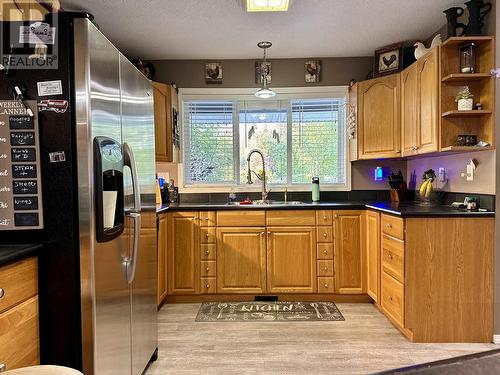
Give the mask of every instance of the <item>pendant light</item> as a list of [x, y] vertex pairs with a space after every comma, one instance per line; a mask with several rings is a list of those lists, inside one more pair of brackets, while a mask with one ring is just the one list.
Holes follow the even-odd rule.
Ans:
[[254, 94], [257, 98], [265, 99], [270, 98], [275, 96], [277, 94], [273, 90], [268, 87], [268, 73], [267, 69], [262, 69], [262, 66], [266, 67], [266, 49], [271, 47], [272, 43], [268, 41], [262, 41], [256, 45], [264, 50], [264, 55], [263, 60], [260, 66], [260, 72], [262, 85], [260, 89]]

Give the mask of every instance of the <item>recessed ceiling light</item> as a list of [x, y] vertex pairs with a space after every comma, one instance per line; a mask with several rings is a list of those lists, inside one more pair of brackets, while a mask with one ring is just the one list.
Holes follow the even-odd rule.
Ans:
[[290, 0], [245, 0], [245, 10], [248, 12], [265, 12], [284, 11], [288, 10]]

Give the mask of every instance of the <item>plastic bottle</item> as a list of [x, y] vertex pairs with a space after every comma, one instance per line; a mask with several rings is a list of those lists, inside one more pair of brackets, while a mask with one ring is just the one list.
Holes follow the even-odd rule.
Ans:
[[320, 201], [320, 190], [319, 177], [313, 177], [312, 180], [312, 200], [313, 202], [317, 202]]

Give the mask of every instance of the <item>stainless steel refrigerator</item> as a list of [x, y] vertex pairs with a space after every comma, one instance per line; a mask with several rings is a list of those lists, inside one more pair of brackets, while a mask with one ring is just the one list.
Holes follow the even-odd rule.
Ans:
[[[151, 82], [129, 62], [89, 20], [81, 18], [74, 21], [74, 62], [75, 104], [79, 227], [83, 369], [85, 374], [127, 374], [140, 375], [157, 349], [156, 300], [156, 269], [155, 160], [153, 102]], [[115, 208], [112, 223], [104, 217], [113, 209], [113, 203]], [[116, 192], [116, 199], [110, 198], [108, 192]]]

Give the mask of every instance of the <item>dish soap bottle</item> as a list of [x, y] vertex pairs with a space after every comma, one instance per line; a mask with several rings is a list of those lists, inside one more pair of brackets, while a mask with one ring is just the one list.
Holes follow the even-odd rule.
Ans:
[[320, 201], [320, 192], [319, 177], [313, 177], [312, 180], [312, 200], [313, 202], [317, 202]]

